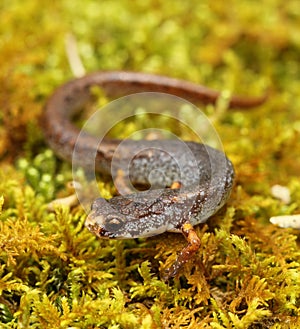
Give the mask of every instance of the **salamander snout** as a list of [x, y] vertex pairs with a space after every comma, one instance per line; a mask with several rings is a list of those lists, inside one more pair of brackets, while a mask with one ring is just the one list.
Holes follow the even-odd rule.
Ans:
[[85, 226], [93, 233], [97, 235], [98, 237], [103, 238], [116, 238], [121, 237], [121, 232], [124, 225], [124, 219], [118, 212], [114, 211], [112, 207], [108, 204], [107, 200], [100, 198], [95, 200], [92, 206], [92, 209], [90, 213], [87, 217], [85, 222]]

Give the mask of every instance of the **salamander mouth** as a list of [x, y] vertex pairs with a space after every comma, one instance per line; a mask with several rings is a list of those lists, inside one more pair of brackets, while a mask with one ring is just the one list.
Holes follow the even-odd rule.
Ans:
[[92, 224], [86, 224], [86, 226], [90, 232], [94, 234], [100, 238], [108, 238], [106, 239], [112, 238], [116, 238], [116, 235], [113, 233], [106, 230], [102, 227], [96, 223]]
[[103, 220], [102, 216], [96, 216], [92, 211], [87, 217], [85, 222], [85, 226], [87, 227], [90, 232], [94, 234], [100, 238], [116, 238], [116, 235], [112, 232], [107, 231], [103, 226]]

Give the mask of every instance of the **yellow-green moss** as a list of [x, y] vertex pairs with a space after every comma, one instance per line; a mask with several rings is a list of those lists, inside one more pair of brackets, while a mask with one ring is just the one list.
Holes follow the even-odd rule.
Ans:
[[[299, 179], [300, 157], [300, 67], [299, 63], [300, 39], [300, 4], [298, 0], [250, 1], [178, 1], [160, 0], [138, 1], [54, 1], [42, 4], [38, 1], [3, 0], [0, 6], [0, 85], [0, 193], [1, 197], [0, 234], [0, 328], [271, 328], [299, 328], [300, 305], [300, 270], [299, 231], [278, 228], [267, 222], [271, 216], [300, 213], [300, 186]], [[160, 272], [172, 262], [186, 241], [180, 235], [167, 234], [143, 240], [99, 241], [84, 228], [85, 213], [79, 206], [71, 210], [62, 207], [51, 213], [47, 212], [47, 202], [66, 195], [65, 184], [73, 178], [70, 165], [59, 160], [46, 146], [37, 122], [44, 103], [55, 87], [72, 77], [65, 51], [65, 37], [71, 32], [78, 42], [79, 54], [87, 71], [106, 69], [123, 69], [159, 73], [203, 83], [221, 90], [258, 96], [268, 85], [270, 92], [268, 101], [257, 110], [228, 112], [213, 118], [228, 155], [234, 163], [237, 174], [236, 186], [230, 200], [224, 209], [197, 230], [202, 243], [194, 262], [187, 263], [179, 277], [166, 283], [160, 280]], [[291, 203], [286, 205], [272, 197], [270, 189], [273, 184], [283, 184], [291, 190]], [[113, 190], [109, 184], [102, 185], [108, 196]], [[209, 115], [214, 116], [214, 109], [210, 106], [205, 109]], [[144, 122], [136, 121], [127, 130], [138, 125]]]

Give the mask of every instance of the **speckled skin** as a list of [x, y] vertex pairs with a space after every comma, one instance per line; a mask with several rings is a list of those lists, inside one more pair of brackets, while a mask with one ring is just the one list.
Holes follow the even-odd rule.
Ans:
[[[149, 175], [153, 169], [162, 168], [169, 175], [157, 175], [153, 177], [151, 182], [157, 189], [117, 197], [107, 200], [100, 198], [94, 201], [91, 213], [88, 217], [86, 223], [89, 229], [99, 236], [105, 238], [132, 238], [149, 236], [161, 233], [166, 231], [181, 232], [182, 223], [189, 221], [193, 226], [205, 221], [224, 205], [230, 193], [233, 184], [234, 176], [233, 166], [223, 153], [205, 145], [191, 142], [184, 143], [170, 140], [162, 141], [148, 141], [130, 142], [124, 145], [121, 166], [128, 164], [133, 154], [138, 154], [129, 167], [130, 177], [132, 182], [147, 184]], [[171, 185], [175, 181], [181, 182], [182, 188], [176, 189], [164, 188]], [[190, 155], [183, 152], [183, 147], [190, 149]], [[137, 153], [140, 147], [144, 148], [143, 153]], [[167, 154], [164, 150], [168, 150]]]

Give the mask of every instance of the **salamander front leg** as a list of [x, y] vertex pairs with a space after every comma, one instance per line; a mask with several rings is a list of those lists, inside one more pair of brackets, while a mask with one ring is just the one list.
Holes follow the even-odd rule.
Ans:
[[171, 267], [166, 270], [162, 278], [166, 281], [177, 274], [178, 272], [187, 261], [190, 260], [199, 248], [201, 242], [194, 229], [190, 222], [185, 222], [182, 226], [182, 232], [188, 243], [188, 244], [179, 254], [175, 262]]

